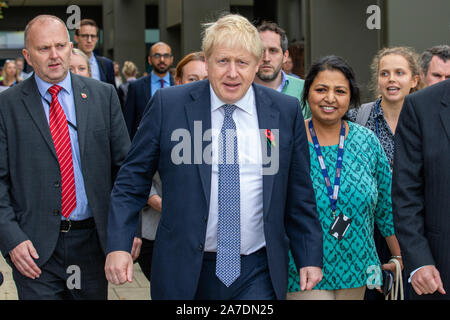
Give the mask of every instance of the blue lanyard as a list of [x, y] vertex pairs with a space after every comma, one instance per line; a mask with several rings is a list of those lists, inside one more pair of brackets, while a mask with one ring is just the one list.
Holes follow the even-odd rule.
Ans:
[[320, 165], [327, 189], [331, 205], [331, 209], [333, 214], [333, 221], [335, 218], [335, 214], [337, 205], [337, 201], [340, 185], [340, 181], [342, 165], [344, 151], [345, 133], [346, 132], [345, 127], [344, 121], [341, 121], [341, 129], [339, 143], [338, 153], [337, 158], [335, 179], [334, 184], [334, 188], [331, 187], [331, 182], [325, 164], [318, 139], [315, 131], [313, 126], [313, 122], [311, 119], [309, 122], [309, 128], [315, 151]]

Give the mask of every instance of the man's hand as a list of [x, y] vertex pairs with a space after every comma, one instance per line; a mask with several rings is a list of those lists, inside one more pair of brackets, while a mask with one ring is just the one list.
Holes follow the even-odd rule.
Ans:
[[127, 281], [131, 283], [133, 279], [133, 262], [131, 254], [125, 251], [113, 251], [108, 254], [106, 258], [105, 267], [105, 271], [106, 279], [110, 282], [116, 285], [122, 284]]
[[23, 275], [29, 278], [34, 279], [39, 277], [41, 273], [40, 268], [36, 264], [33, 259], [38, 259], [39, 257], [37, 252], [30, 240], [26, 240], [18, 245], [9, 253], [12, 261], [19, 272]]
[[415, 272], [411, 280], [411, 284], [415, 291], [418, 295], [427, 294], [432, 294], [436, 291], [442, 294], [446, 294], [445, 290], [444, 290], [442, 281], [439, 272], [434, 265], [429, 265], [423, 267]]
[[322, 269], [318, 267], [314, 267], [310, 266], [312, 267], [304, 267], [299, 270], [300, 280], [300, 289], [301, 291], [308, 290], [312, 290], [315, 286], [318, 283], [322, 280], [323, 276]]
[[139, 257], [142, 244], [142, 239], [137, 237], [135, 237], [133, 243], [131, 253], [132, 258], [133, 262]]

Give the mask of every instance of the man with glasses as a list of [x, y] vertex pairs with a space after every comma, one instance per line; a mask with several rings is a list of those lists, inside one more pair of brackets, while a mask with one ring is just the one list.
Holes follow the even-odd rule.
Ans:
[[169, 70], [173, 62], [173, 58], [170, 46], [163, 42], [158, 42], [151, 47], [148, 58], [148, 62], [152, 67], [152, 72], [147, 76], [130, 83], [124, 109], [124, 115], [125, 119], [131, 139], [133, 138], [137, 130], [146, 106], [150, 99], [159, 88], [169, 87], [174, 85], [174, 80]]
[[90, 19], [82, 19], [80, 22], [80, 28], [75, 30], [74, 41], [78, 44], [78, 48], [82, 51], [88, 56], [92, 74], [92, 78], [111, 84], [115, 87], [115, 80], [113, 62], [109, 59], [105, 57], [94, 54], [94, 50], [98, 41], [98, 29], [97, 25], [95, 21]]

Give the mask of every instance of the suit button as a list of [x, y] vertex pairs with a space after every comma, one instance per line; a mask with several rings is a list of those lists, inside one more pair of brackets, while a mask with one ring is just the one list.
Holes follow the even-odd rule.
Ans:
[[60, 183], [61, 182], [57, 181], [55, 182], [54, 183], [54, 187], [59, 188], [60, 187]]
[[203, 245], [201, 244], [199, 244], [198, 249], [201, 251], [203, 251]]
[[53, 215], [55, 215], [55, 216], [60, 214], [60, 211], [56, 209], [53, 210]]
[[207, 220], [207, 217], [205, 216], [203, 216], [203, 220], [206, 224]]

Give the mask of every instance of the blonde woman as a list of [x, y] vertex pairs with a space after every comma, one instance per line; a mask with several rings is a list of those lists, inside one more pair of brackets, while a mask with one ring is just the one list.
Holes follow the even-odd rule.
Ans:
[[91, 77], [91, 70], [90, 66], [89, 59], [80, 49], [74, 48], [72, 50], [72, 54], [70, 60], [70, 71], [73, 73], [83, 76], [87, 77]]
[[14, 86], [16, 84], [20, 81], [19, 77], [17, 76], [17, 72], [16, 65], [14, 60], [6, 60], [6, 61], [3, 67], [2, 76], [3, 79], [0, 82], [0, 91], [3, 91], [10, 87]]
[[136, 80], [136, 77], [138, 73], [138, 69], [136, 65], [133, 62], [129, 61], [125, 61], [123, 66], [122, 69], [122, 73], [126, 79], [125, 83], [121, 84], [118, 89], [118, 93], [122, 108], [124, 107], [128, 90], [128, 85], [129, 87], [130, 82]]

